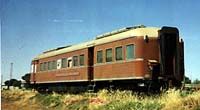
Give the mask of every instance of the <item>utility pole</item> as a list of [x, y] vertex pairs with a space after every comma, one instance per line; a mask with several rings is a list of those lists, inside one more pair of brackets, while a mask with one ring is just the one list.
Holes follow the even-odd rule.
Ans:
[[13, 67], [13, 63], [11, 63], [10, 74], [10, 81], [12, 78]]
[[3, 86], [3, 74], [1, 74], [1, 90]]
[[13, 69], [13, 63], [11, 62], [10, 75], [10, 79], [8, 87], [9, 90], [10, 88], [11, 82]]

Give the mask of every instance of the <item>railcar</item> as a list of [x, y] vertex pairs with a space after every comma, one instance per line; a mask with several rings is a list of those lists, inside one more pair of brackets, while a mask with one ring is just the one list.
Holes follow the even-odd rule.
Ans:
[[182, 39], [179, 35], [178, 29], [174, 27], [167, 27], [165, 26], [161, 28], [150, 27], [146, 27], [142, 25], [140, 26], [128, 27], [100, 35], [94, 40], [79, 44], [78, 45], [61, 47], [55, 49], [49, 50], [33, 58], [31, 65], [31, 86], [40, 91], [87, 91], [85, 90], [94, 91], [95, 89], [106, 88], [129, 89], [144, 88], [157, 89], [161, 87], [171, 87], [169, 86], [181, 87], [184, 77], [184, 43]]

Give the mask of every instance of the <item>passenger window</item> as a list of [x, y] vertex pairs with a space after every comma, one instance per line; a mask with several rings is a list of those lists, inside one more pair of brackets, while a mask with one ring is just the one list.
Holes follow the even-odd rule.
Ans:
[[78, 66], [78, 56], [74, 56], [73, 59], [73, 66]]
[[61, 69], [62, 65], [62, 59], [58, 59], [57, 62], [57, 69]]
[[117, 47], [115, 50], [115, 57], [116, 61], [123, 60], [123, 54], [122, 45], [121, 47]]
[[48, 64], [48, 70], [51, 70], [51, 61], [49, 61]]
[[106, 49], [106, 62], [112, 62], [112, 49]]
[[83, 54], [81, 55], [80, 55], [79, 59], [80, 57], [80, 66], [84, 66], [84, 54]]
[[45, 61], [43, 64], [43, 71], [45, 71], [47, 66], [47, 63]]
[[43, 63], [40, 63], [40, 71], [43, 71]]
[[67, 65], [66, 61], [66, 58], [62, 58], [61, 63], [61, 68], [66, 68], [66, 63]]
[[133, 59], [134, 57], [134, 45], [132, 44], [128, 45], [126, 47], [126, 59]]
[[103, 51], [101, 50], [99, 51], [97, 51], [97, 63], [102, 63], [103, 61]]
[[70, 56], [67, 60], [67, 66], [68, 68], [72, 68], [72, 58]]
[[57, 65], [56, 61], [54, 60], [52, 63], [52, 69], [56, 69]]

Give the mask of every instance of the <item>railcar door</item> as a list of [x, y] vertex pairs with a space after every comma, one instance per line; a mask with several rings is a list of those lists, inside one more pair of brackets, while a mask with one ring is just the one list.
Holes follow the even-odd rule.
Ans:
[[167, 27], [162, 27], [162, 29], [160, 31], [160, 40], [159, 38], [160, 50], [161, 66], [161, 73], [165, 78], [169, 79], [173, 79], [178, 72], [179, 64], [178, 66], [179, 62], [178, 64], [179, 61], [178, 58], [179, 58], [178, 54], [179, 50], [178, 44], [179, 38], [179, 33], [177, 28]]
[[179, 76], [179, 80], [183, 81], [184, 79], [184, 43], [182, 39], [180, 39], [179, 44], [180, 49], [179, 52], [180, 52], [179, 57], [180, 57], [179, 62], [180, 67], [179, 68], [179, 73], [178, 78]]
[[93, 75], [94, 69], [93, 71], [94, 57], [94, 47], [89, 47], [88, 50], [88, 74], [89, 80], [93, 80]]

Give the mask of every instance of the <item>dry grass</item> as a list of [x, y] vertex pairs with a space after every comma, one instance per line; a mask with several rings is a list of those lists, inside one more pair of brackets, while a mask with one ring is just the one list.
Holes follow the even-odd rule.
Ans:
[[159, 95], [154, 95], [148, 96], [144, 94], [133, 93], [132, 91], [120, 91], [118, 90], [114, 91], [102, 90], [96, 93], [85, 93], [76, 95], [72, 94], [65, 94], [63, 95], [55, 93], [49, 94], [41, 94], [37, 92], [34, 91], [22, 90], [2, 91], [2, 109], [7, 110], [18, 109], [22, 110], [26, 110], [26, 109], [30, 110], [30, 108], [33, 110], [39, 109], [46, 110], [63, 110], [67, 109], [76, 110], [128, 110], [147, 110], [151, 109], [156, 110], [200, 110], [200, 91], [198, 91], [191, 93], [188, 92], [172, 89]]
[[162, 95], [160, 100], [165, 103], [165, 107], [162, 109], [165, 110], [175, 109], [178, 110], [198, 110], [196, 109], [200, 110], [200, 91], [197, 91], [184, 97], [179, 94], [183, 93], [178, 90], [175, 90], [173, 89], [166, 92], [166, 93]]
[[1, 95], [2, 103], [2, 109], [4, 110], [3, 108], [5, 108], [5, 110], [17, 109], [19, 109], [24, 108], [21, 110], [25, 110], [26, 108], [30, 108], [30, 107], [34, 109], [35, 109], [39, 108], [34, 100], [31, 101], [29, 100], [37, 94], [39, 93], [35, 91], [25, 90], [15, 90], [9, 91], [7, 90], [5, 91], [0, 92], [2, 93]]

